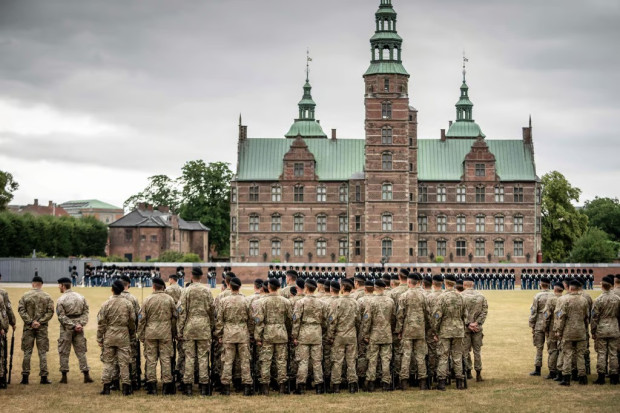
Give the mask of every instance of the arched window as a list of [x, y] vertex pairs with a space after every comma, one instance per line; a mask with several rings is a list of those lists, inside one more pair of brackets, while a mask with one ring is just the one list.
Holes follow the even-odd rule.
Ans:
[[447, 216], [443, 215], [438, 215], [437, 218], [437, 232], [446, 232], [447, 228]]
[[391, 51], [389, 47], [390, 46], [385, 46], [382, 51], [382, 60], [391, 60]]
[[382, 200], [387, 201], [392, 200], [393, 198], [393, 187], [392, 183], [387, 182], [382, 184]]
[[476, 232], [485, 232], [485, 216], [481, 214], [476, 216]]
[[388, 213], [384, 213], [383, 215], [382, 213], [382, 231], [392, 231], [393, 218], [392, 214]]
[[383, 152], [382, 155], [382, 169], [388, 171], [392, 170], [392, 154], [389, 152]]
[[494, 219], [495, 227], [495, 232], [502, 233], [500, 232], [504, 232], [504, 222], [505, 220], [503, 215], [496, 215]]
[[466, 216], [464, 215], [458, 215], [456, 219], [457, 225], [457, 232], [466, 232]]

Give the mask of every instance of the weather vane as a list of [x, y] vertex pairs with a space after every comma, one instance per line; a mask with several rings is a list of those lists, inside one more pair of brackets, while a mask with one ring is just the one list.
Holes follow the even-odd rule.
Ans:
[[465, 83], [466, 69], [466, 63], [469, 61], [466, 55], [465, 51], [463, 51], [463, 80]]
[[309, 48], [307, 48], [307, 52], [306, 73], [306, 80], [308, 83], [309, 79], [309, 62], [313, 61], [312, 60], [312, 59], [309, 55]]

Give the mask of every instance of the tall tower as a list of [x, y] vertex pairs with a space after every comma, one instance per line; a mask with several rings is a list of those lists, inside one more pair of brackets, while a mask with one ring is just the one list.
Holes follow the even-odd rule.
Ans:
[[311, 93], [312, 88], [309, 81], [309, 68], [308, 63], [310, 59], [308, 56], [306, 66], [306, 80], [303, 88], [304, 92], [302, 98], [298, 104], [299, 111], [299, 115], [285, 136], [288, 138], [295, 138], [300, 135], [304, 138], [327, 138], [318, 120], [315, 119], [315, 112], [316, 104], [313, 99]]
[[384, 258], [393, 263], [408, 262], [415, 258], [409, 254], [413, 239], [409, 224], [412, 220], [410, 200], [415, 207], [415, 197], [411, 194], [416, 185], [412, 189], [411, 180], [415, 180], [417, 136], [415, 131], [417, 122], [415, 109], [409, 107], [408, 87], [409, 75], [401, 63], [402, 39], [397, 32], [397, 15], [393, 8], [390, 0], [381, 0], [378, 10], [375, 15], [375, 33], [371, 38], [371, 61], [370, 66], [364, 75], [365, 87], [365, 225], [366, 238], [365, 249], [365, 262], [379, 262]]
[[464, 56], [463, 67], [463, 80], [460, 89], [460, 96], [458, 101], [456, 104], [456, 121], [450, 125], [450, 127], [446, 135], [449, 138], [472, 138], [485, 137], [479, 125], [473, 120], [473, 104], [469, 98], [469, 88], [466, 82], [466, 72], [465, 63], [467, 60]]

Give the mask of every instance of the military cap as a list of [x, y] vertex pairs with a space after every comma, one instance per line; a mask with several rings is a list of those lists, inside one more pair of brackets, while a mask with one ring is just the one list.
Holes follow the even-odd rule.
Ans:
[[384, 273], [381, 278], [384, 281], [388, 281], [388, 283], [391, 279], [391, 275], [387, 273]]
[[129, 277], [130, 276], [125, 275], [121, 275], [120, 278], [120, 280], [126, 282], [126, 283], [130, 283], [131, 281]]
[[363, 274], [356, 274], [354, 277], [355, 280], [360, 281], [365, 281], [365, 278]]
[[331, 290], [334, 290], [339, 291], [341, 288], [340, 283], [337, 281], [332, 281], [331, 280], [330, 285]]
[[374, 283], [372, 280], [366, 280], [364, 284], [365, 287], [374, 287], [375, 284]]
[[424, 279], [424, 281], [428, 283], [432, 283], [433, 280], [431, 276], [425, 276]]
[[615, 276], [615, 280], [620, 280], [620, 274], [616, 274]]
[[230, 281], [230, 285], [233, 286], [237, 287], [241, 287], [242, 284], [239, 278], [235, 277], [233, 277]]
[[564, 286], [562, 282], [557, 282], [554, 284], [554, 288], [556, 287], [562, 289], [560, 290], [564, 290]]
[[297, 279], [296, 282], [296, 286], [301, 289], [303, 289], [305, 285], [305, 284], [304, 280], [300, 279]]
[[153, 277], [152, 282], [155, 286], [155, 284], [166, 287], [165, 286], [165, 282], [160, 278], [154, 278]]
[[443, 280], [444, 280], [442, 276], [438, 274], [432, 276], [432, 281], [437, 282], [443, 282]]
[[571, 286], [582, 288], [582, 284], [576, 279], [572, 279], [569, 284]]
[[462, 280], [465, 281], [470, 282], [474, 282], [474, 279], [472, 277], [468, 276], [469, 277], [466, 277]]
[[386, 286], [385, 282], [381, 279], [379, 279], [375, 281], [375, 287], [383, 288], [387, 287]]
[[324, 285], [326, 284], [326, 280], [321, 278], [317, 280], [317, 284]]
[[183, 267], [179, 266], [176, 268], [176, 271], [182, 271], [183, 269]]
[[354, 283], [352, 279], [348, 278], [342, 280], [342, 285], [344, 286], [346, 284], [352, 287], [354, 286]]
[[448, 274], [446, 275], [445, 275], [444, 279], [446, 280], [444, 281], [449, 281], [456, 282], [456, 279], [454, 275], [452, 274]]
[[409, 271], [407, 268], [400, 268], [399, 271], [399, 273], [403, 274], [404, 276], [408, 276], [410, 272]]
[[614, 284], [614, 280], [613, 277], [609, 276], [605, 276], [604, 278], [603, 276], [602, 282], [608, 283], [609, 284]]
[[62, 277], [57, 280], [57, 283], [60, 284], [71, 283], [71, 279], [67, 277]]
[[540, 281], [542, 283], [546, 284], [550, 284], [551, 280], [547, 277], [542, 277]]
[[290, 269], [286, 271], [286, 275], [290, 275], [296, 277], [298, 277], [298, 275], [297, 271], [293, 270], [294, 269]]
[[203, 273], [200, 267], [196, 267], [192, 268], [192, 275], [195, 276], [199, 277], [203, 275]]
[[316, 288], [317, 286], [317, 282], [312, 279], [310, 279], [305, 282], [306, 287], [307, 286], [313, 287]]
[[168, 277], [174, 280], [178, 280], [179, 277], [178, 276], [175, 272], [174, 274], [172, 274]]
[[390, 278], [392, 280], [399, 280], [399, 278], [397, 274], [392, 274]]
[[422, 279], [421, 275], [419, 273], [415, 272], [410, 272], [407, 277], [407, 278], [412, 280], [416, 280], [418, 281]]
[[463, 283], [463, 280], [459, 280], [461, 279], [457, 280], [456, 281], [456, 285], [461, 285], [462, 287]]
[[[276, 288], [280, 288], [281, 285], [279, 280], [276, 278], [271, 278], [268, 280], [268, 284], [273, 287]], [[293, 286], [292, 288], [294, 288]]]
[[[34, 276], [32, 280], [33, 283], [43, 283], [43, 279], [39, 276]], [[70, 280], [69, 282], [71, 282]]]
[[117, 295], [124, 291], [124, 287], [123, 283], [119, 280], [115, 280], [112, 284], [112, 289]]
[[255, 287], [257, 288], [261, 288], [264, 282], [262, 279], [255, 279], [254, 284]]

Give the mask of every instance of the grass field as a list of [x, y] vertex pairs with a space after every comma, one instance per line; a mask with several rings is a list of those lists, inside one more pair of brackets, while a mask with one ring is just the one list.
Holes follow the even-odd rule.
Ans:
[[[485, 335], [483, 351], [483, 375], [486, 381], [482, 383], [471, 382], [468, 391], [456, 391], [453, 387], [445, 392], [421, 392], [415, 389], [407, 391], [328, 395], [282, 396], [273, 393], [270, 397], [256, 396], [248, 398], [239, 395], [188, 398], [180, 395], [170, 397], [148, 396], [142, 392], [126, 399], [117, 394], [107, 397], [99, 396], [101, 365], [96, 338], [96, 316], [100, 306], [110, 294], [109, 288], [77, 288], [78, 292], [86, 296], [90, 306], [90, 323], [85, 327], [89, 345], [88, 357], [94, 384], [82, 384], [75, 354], [71, 355], [71, 371], [69, 375], [69, 385], [58, 385], [60, 377], [56, 340], [60, 326], [55, 316], [49, 327], [51, 351], [47, 354], [52, 386], [38, 385], [38, 356], [33, 353], [32, 362], [31, 384], [27, 386], [20, 385], [22, 356], [20, 345], [22, 322], [18, 321], [12, 386], [0, 392], [0, 412], [41, 411], [87, 412], [158, 411], [213, 409], [219, 412], [255, 411], [361, 411], [422, 411], [443, 412], [466, 411], [472, 412], [523, 411], [539, 412], [552, 411], [617, 411], [620, 404], [620, 387], [590, 385], [586, 386], [573, 385], [566, 389], [555, 382], [527, 375], [533, 368], [534, 349], [527, 321], [532, 298], [537, 291], [483, 291], [489, 302], [489, 314], [484, 329]], [[0, 285], [8, 290], [15, 311], [20, 297], [27, 289]], [[55, 300], [60, 296], [56, 286], [45, 288]], [[592, 346], [592, 370], [595, 374], [596, 356]], [[141, 301], [141, 290], [132, 288], [132, 293]], [[600, 292], [588, 292], [595, 298]], [[547, 373], [545, 356], [543, 375]], [[145, 298], [151, 291], [144, 289]], [[244, 293], [250, 293], [249, 288], [244, 288]]]

